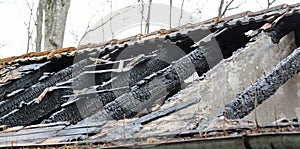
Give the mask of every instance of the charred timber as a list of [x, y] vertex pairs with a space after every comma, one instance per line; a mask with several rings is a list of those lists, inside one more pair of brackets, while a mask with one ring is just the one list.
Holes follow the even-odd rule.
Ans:
[[[42, 76], [44, 72], [56, 72], [61, 70], [73, 64], [73, 58], [71, 57], [64, 56], [60, 58], [54, 58], [50, 60], [52, 61], [45, 62], [45, 64], [38, 63], [38, 65], [44, 65], [35, 70], [35, 68], [27, 73], [24, 73], [22, 77], [17, 79], [12, 80], [0, 86], [0, 101], [6, 100], [5, 99], [5, 95], [19, 89], [30, 87], [32, 84], [36, 84], [39, 80], [41, 76]], [[33, 64], [28, 64], [31, 65]]]
[[[119, 90], [107, 91], [105, 92], [88, 94], [88, 95], [76, 98], [76, 101], [66, 106], [61, 112], [56, 114], [51, 117], [51, 122], [56, 121], [67, 120], [73, 123], [80, 119], [80, 120], [96, 112], [100, 109], [105, 105], [114, 100], [119, 96], [123, 94], [127, 90], [123, 89], [119, 89], [117, 88], [122, 88], [128, 86], [133, 86], [139, 81], [152, 74], [153, 73], [158, 71], [168, 66], [168, 63], [158, 59], [154, 59], [150, 58], [152, 59], [147, 59], [137, 64], [129, 71], [119, 74], [115, 80], [113, 80], [113, 83], [108, 83], [97, 88], [97, 90], [104, 90], [115, 89]], [[73, 113], [70, 115], [66, 114], [68, 113]], [[102, 79], [96, 79], [99, 81]], [[81, 82], [87, 82], [86, 81]]]
[[255, 103], [256, 101], [258, 106], [260, 104], [271, 96], [277, 91], [279, 87], [289, 80], [292, 76], [300, 72], [300, 48], [294, 50], [294, 52], [284, 59], [279, 63], [270, 71], [265, 75], [256, 81], [255, 83], [239, 93], [235, 99], [225, 106], [225, 109], [219, 114], [224, 116], [229, 119], [238, 119], [242, 118], [250, 113], [255, 107]]
[[120, 96], [113, 101], [104, 106], [103, 110], [101, 110], [97, 113], [83, 120], [83, 122], [89, 122], [90, 124], [97, 123], [100, 121], [104, 121], [108, 119], [116, 119], [114, 120], [123, 119], [125, 115], [125, 117], [132, 117], [139, 113], [142, 109], [146, 108], [151, 105], [154, 101], [158, 99], [163, 98], [168, 95], [173, 94], [180, 90], [182, 82], [195, 72], [201, 75], [209, 70], [209, 66], [204, 55], [201, 48], [195, 50], [190, 54], [185, 56], [177, 61], [172, 65], [162, 70], [155, 76], [148, 80], [149, 81], [138, 85], [131, 87], [130, 91]]
[[[117, 104], [121, 101], [113, 101], [116, 97], [123, 98], [127, 95], [129, 97], [134, 96], [133, 99], [128, 99], [135, 106], [134, 100], [139, 99], [142, 101], [155, 100], [148, 98], [153, 98], [157, 99], [162, 98], [173, 95], [182, 87], [182, 81], [192, 75], [192, 73], [197, 71], [200, 75], [205, 72], [211, 67], [215, 65], [225, 57], [232, 55], [232, 52], [246, 44], [249, 39], [244, 34], [242, 31], [235, 31], [241, 29], [240, 27], [236, 28], [232, 28], [213, 38], [207, 42], [201, 42], [202, 49], [198, 49], [181, 59], [177, 61], [171, 66], [165, 69], [161, 70], [156, 73], [151, 77], [147, 77], [142, 80], [138, 82], [137, 81], [150, 74], [142, 75], [144, 74], [134, 75], [137, 80], [130, 84], [132, 93], [126, 93], [126, 95], [122, 95], [121, 97], [117, 96], [112, 92], [104, 93], [100, 94], [94, 98], [85, 98], [79, 99], [77, 103], [70, 104], [70, 107], [66, 107], [55, 115], [51, 121], [62, 120], [64, 116], [61, 115], [68, 115], [67, 117], [71, 116], [69, 120], [72, 122], [77, 122], [75, 121], [79, 119], [83, 119], [82, 114], [88, 113], [93, 114], [93, 112], [100, 111], [103, 107], [101, 106], [106, 106], [107, 112], [108, 111], [113, 111], [114, 107], [109, 109], [109, 107], [105, 104]], [[110, 83], [97, 89], [107, 89], [116, 87], [120, 87], [119, 85], [123, 85], [125, 81], [127, 85], [129, 81], [119, 79], [122, 81], [115, 80], [113, 82], [114, 86]], [[134, 116], [138, 110], [134, 112], [126, 112], [126, 110], [120, 110], [120, 116], [111, 116], [115, 119], [119, 119], [124, 117], [123, 113], [128, 117]], [[189, 60], [184, 59], [197, 59], [195, 55], [201, 56], [197, 58], [204, 58], [202, 62], [207, 65], [201, 69], [197, 70], [196, 68], [201, 65], [194, 60], [195, 64]], [[233, 42], [233, 40], [224, 40], [232, 36], [237, 37], [243, 37], [243, 41], [239, 42]], [[150, 64], [156, 59], [149, 60], [141, 63], [143, 67], [148, 63]], [[159, 90], [163, 94], [158, 94], [154, 96], [151, 92], [157, 91], [155, 90]], [[138, 102], [143, 105], [142, 107], [150, 106], [152, 103], [148, 103]], [[83, 109], [91, 109], [92, 112], [85, 112], [79, 111]], [[200, 37], [207, 35], [207, 31], [203, 30], [199, 30], [198, 32], [206, 32]], [[107, 95], [109, 100], [107, 100], [107, 97], [104, 101], [101, 96], [106, 97]], [[243, 30], [248, 30], [250, 27], [243, 27]], [[224, 49], [220, 49], [219, 44], [221, 44]], [[89, 107], [87, 103], [94, 106]], [[156, 81], [156, 86], [152, 83]], [[210, 60], [208, 65], [207, 58]], [[129, 104], [128, 109], [132, 108]], [[111, 105], [116, 107], [118, 110], [118, 107], [114, 105]], [[152, 64], [150, 65], [152, 69], [153, 68]], [[142, 69], [136, 69], [139, 71]], [[117, 83], [119, 82], [124, 82], [122, 83]], [[126, 107], [121, 107], [124, 109]], [[218, 34], [218, 31], [215, 33]], [[117, 76], [121, 78], [123, 77]], [[80, 107], [78, 110], [78, 106]]]
[[0, 111], [0, 117], [1, 117], [7, 114], [12, 110], [18, 108], [19, 104], [22, 102], [27, 103], [36, 98], [48, 87], [55, 86], [55, 84], [59, 82], [66, 81], [72, 78], [72, 75], [77, 75], [83, 72], [84, 71], [82, 68], [87, 65], [91, 63], [91, 61], [87, 59], [84, 59], [79, 62], [56, 73], [52, 76], [42, 81], [37, 83], [29, 88], [26, 89], [15, 95], [8, 98], [2, 103], [1, 102]]
[[[82, 97], [78, 97], [75, 102], [70, 103], [66, 106], [60, 111], [51, 116], [46, 122], [65, 121], [67, 120], [74, 123], [96, 112], [108, 103], [113, 101], [119, 96], [124, 93], [128, 89], [118, 89], [128, 86], [130, 87], [135, 85], [139, 81], [152, 74], [168, 66], [170, 61], [175, 61], [184, 56], [185, 55], [181, 55], [170, 58], [163, 56], [167, 55], [171, 55], [173, 51], [171, 43], [167, 42], [161, 42], [155, 41], [155, 43], [163, 44], [163, 49], [159, 49], [164, 53], [170, 53], [168, 54], [160, 55], [156, 57], [143, 59], [133, 66], [133, 68], [128, 71], [123, 72], [119, 73], [106, 73], [100, 74], [95, 76], [95, 82], [91, 77], [79, 78], [83, 81], [76, 81], [80, 82], [80, 88], [85, 87], [89, 87], [91, 83], [100, 84], [114, 76], [118, 76], [109, 83], [104, 84], [98, 87], [97, 90], [102, 90], [117, 89], [117, 90], [91, 94], [88, 96]], [[195, 49], [194, 47], [191, 47], [195, 42], [183, 34], [176, 34], [176, 36], [172, 36], [172, 40], [171, 41], [176, 43], [176, 46], [180, 47], [185, 53], [189, 53]], [[96, 66], [96, 69], [101, 68], [109, 69], [114, 66], [111, 64]], [[143, 48], [149, 49], [149, 47], [156, 48], [153, 44], [149, 45], [148, 41]], [[201, 34], [201, 37], [207, 35], [207, 31]], [[136, 46], [134, 50], [139, 50]]]
[[299, 20], [300, 18], [300, 14], [296, 13], [289, 16], [287, 16], [279, 20], [276, 24], [268, 33], [274, 43], [278, 43], [281, 38], [292, 31], [296, 32], [295, 33], [296, 41], [297, 48], [298, 47], [300, 46], [300, 27], [299, 29], [300, 24]]
[[60, 107], [60, 105], [66, 102], [68, 98], [64, 98], [61, 96], [68, 94], [70, 94], [74, 91], [70, 88], [63, 88], [59, 89], [56, 89], [47, 93], [45, 97], [42, 99], [40, 103], [39, 103], [32, 101], [31, 103], [22, 105], [18, 110], [8, 115], [0, 120], [0, 124], [7, 125], [8, 127], [15, 126], [25, 126], [33, 124], [39, 124], [45, 117], [49, 116], [49, 113], [52, 113]]
[[[151, 74], [152, 73], [164, 68], [174, 61], [175, 61], [194, 50], [196, 48], [191, 46], [195, 43], [187, 35], [179, 34], [174, 36], [172, 42], [167, 40], [163, 39], [146, 40], [143, 44], [135, 44], [131, 46], [127, 46], [127, 48], [123, 50], [116, 50], [109, 54], [109, 59], [115, 63], [111, 64], [105, 64], [93, 66], [88, 68], [91, 71], [88, 73], [84, 73], [78, 78], [74, 84], [75, 89], [80, 90], [84, 88], [87, 88], [93, 85], [100, 85], [104, 82], [109, 80], [117, 76], [114, 82], [121, 82], [119, 84], [125, 84], [125, 86], [129, 84], [133, 85], [138, 81]], [[113, 61], [120, 61], [127, 60], [133, 57], [137, 57], [140, 55], [149, 55], [154, 52], [157, 56], [156, 58], [145, 58], [132, 68], [128, 71], [119, 72], [109, 71], [110, 70], [118, 69], [119, 63]], [[100, 72], [94, 71], [100, 69], [103, 68], [108, 71], [98, 73]], [[116, 88], [121, 87], [117, 85]], [[177, 49], [181, 52], [175, 50]]]

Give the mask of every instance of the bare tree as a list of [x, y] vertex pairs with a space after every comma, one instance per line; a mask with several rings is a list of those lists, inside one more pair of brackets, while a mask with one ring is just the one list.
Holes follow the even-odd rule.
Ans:
[[35, 48], [36, 52], [40, 52], [42, 47], [42, 43], [43, 33], [42, 29], [43, 23], [44, 6], [45, 2], [41, 0], [40, 1], [37, 8], [36, 15], [36, 21], [35, 23], [36, 27], [36, 31]]
[[237, 5], [239, 6], [232, 7], [231, 8], [232, 3], [236, 0], [224, 1], [226, 0], [221, 0], [220, 3], [220, 4], [218, 8], [218, 17], [224, 17], [226, 12], [230, 11], [231, 10], [239, 8], [239, 7], [241, 4]]
[[[108, 24], [109, 22], [110, 24], [110, 21], [121, 14], [122, 13], [117, 13], [115, 14], [107, 20], [103, 21], [103, 17], [102, 16], [101, 24], [98, 25], [92, 28], [90, 28], [90, 24], [89, 22], [86, 30], [83, 35], [80, 39], [78, 44], [80, 44], [84, 38], [85, 38], [87, 34], [96, 30], [100, 28], [101, 26], [102, 28], [103, 33], [102, 36], [104, 36], [104, 25]], [[125, 12], [128, 10], [124, 11]]]
[[[36, 38], [36, 49], [39, 50], [41, 49], [41, 42], [43, 37], [44, 39], [44, 49], [47, 50], [51, 50], [55, 49], [62, 48], [66, 23], [67, 16], [70, 5], [70, 0], [57, 0], [53, 1], [49, 0], [39, 0], [39, 3], [37, 12], [36, 31], [37, 29]], [[44, 31], [42, 31], [42, 27], [44, 24]], [[44, 32], [44, 37], [43, 35]]]
[[26, 26], [27, 32], [27, 42], [26, 53], [28, 53], [30, 48], [30, 43], [32, 48], [33, 48], [32, 36], [33, 32], [33, 27], [31, 23], [34, 22], [33, 11], [34, 4], [33, 2], [31, 6], [27, 0], [26, 1], [27, 5], [30, 11], [30, 14], [28, 22], [25, 22], [24, 20], [24, 25]]
[[112, 36], [112, 40], [114, 37], [114, 33], [112, 27], [112, 0], [110, 2], [110, 28]]
[[[104, 26], [102, 24], [102, 41], [103, 43], [105, 39], [105, 35], [104, 37], [105, 33]], [[104, 24], [103, 21], [103, 16], [101, 16], [101, 23]]]
[[183, 17], [182, 14], [183, 16], [183, 10], [184, 0], [182, 0], [181, 6], [180, 9], [180, 15], [178, 25], [179, 27], [181, 23], [181, 21]]
[[269, 7], [275, 2], [277, 1], [275, 0], [267, 0], [267, 8], [271, 8]]
[[172, 0], [170, 0], [170, 4], [169, 17], [169, 27], [171, 30], [172, 25], [171, 27], [172, 19]]
[[145, 29], [145, 34], [149, 34], [150, 21], [150, 17], [151, 9], [152, 0], [149, 0], [148, 11], [146, 22]]
[[145, 20], [144, 15], [144, 1], [142, 0], [138, 0], [138, 3], [142, 2], [141, 3], [139, 7], [139, 8], [141, 15], [140, 29], [141, 31], [140, 32], [142, 35], [143, 31], [143, 21]]
[[264, 8], [259, 1], [260, 0], [256, 0], [256, 3], [259, 5], [260, 9], [264, 9]]

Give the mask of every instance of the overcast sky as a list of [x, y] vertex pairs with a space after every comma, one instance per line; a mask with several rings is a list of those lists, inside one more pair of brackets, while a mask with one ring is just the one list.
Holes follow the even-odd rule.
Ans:
[[[0, 27], [0, 58], [11, 56], [24, 54], [26, 52], [27, 38], [27, 30], [24, 22], [28, 23], [30, 12], [26, 2], [26, 0], [0, 0], [0, 16], [1, 20]], [[69, 11], [65, 35], [64, 47], [77, 46], [79, 40], [85, 32], [89, 21], [91, 27], [102, 18], [110, 14], [110, 3], [106, 0], [72, 0]], [[216, 16], [218, 7], [219, 0], [185, 0], [183, 7], [183, 9], [199, 20], [205, 20]], [[231, 10], [226, 15], [230, 15], [241, 12], [248, 11], [254, 11], [252, 12], [267, 8], [267, 0], [236, 0], [232, 6], [241, 6], [237, 9]], [[128, 6], [138, 4], [137, 0], [113, 0], [113, 4], [112, 11], [116, 11]], [[285, 3], [288, 4], [293, 4], [298, 2], [298, 0], [277, 0], [273, 5], [273, 6]], [[169, 0], [153, 0], [152, 3], [163, 4], [169, 4]], [[173, 0], [173, 6], [180, 8], [183, 0]], [[28, 0], [29, 4], [34, 6], [34, 11], [38, 4], [38, 0]], [[119, 37], [130, 36], [128, 32], [125, 32]], [[139, 30], [130, 31], [130, 34], [137, 34]], [[156, 26], [149, 29], [157, 29], [164, 26]], [[146, 2], [149, 0], [143, 0]], [[114, 37], [118, 38], [118, 36]]]

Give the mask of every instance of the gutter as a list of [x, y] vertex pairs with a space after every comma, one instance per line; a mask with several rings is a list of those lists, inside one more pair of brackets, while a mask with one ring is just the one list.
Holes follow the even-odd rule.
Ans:
[[224, 136], [205, 138], [200, 138], [185, 140], [179, 140], [180, 138], [176, 141], [162, 142], [141, 144], [121, 145], [117, 144], [114, 146], [108, 146], [100, 145], [100, 142], [95, 142], [91, 143], [86, 141], [72, 142], [49, 143], [43, 144], [24, 144], [20, 143], [16, 144], [8, 144], [4, 146], [0, 145], [0, 147], [14, 147], [37, 148], [57, 148], [64, 147], [62, 148], [68, 147], [79, 148], [83, 147], [92, 148], [105, 148], [109, 149], [128, 148], [140, 148], [171, 149], [193, 148], [202, 149], [220, 148], [225, 149], [254, 149], [258, 148], [271, 149], [282, 149], [286, 148], [291, 149], [300, 149], [300, 131], [293, 132], [279, 132], [273, 133], [275, 132], [242, 135], [232, 136]]
[[171, 148], [174, 149], [191, 148], [195, 148], [199, 149], [204, 148], [218, 148], [241, 149], [264, 148], [269, 149], [267, 148], [273, 149], [277, 148], [281, 149], [283, 148], [296, 149], [300, 148], [300, 132], [281, 132], [277, 133], [254, 134], [234, 136], [225, 136], [210, 138], [204, 138], [198, 139], [169, 142], [138, 145], [129, 145], [113, 147], [106, 147], [109, 148], [148, 148], [163, 149], [167, 149]]

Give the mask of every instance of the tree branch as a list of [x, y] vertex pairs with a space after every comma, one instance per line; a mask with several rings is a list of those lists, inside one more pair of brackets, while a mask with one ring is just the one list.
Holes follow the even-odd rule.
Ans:
[[[228, 10], [230, 5], [235, 1], [233, 0], [230, 1], [230, 2], [226, 4], [225, 8], [222, 13], [220, 17], [223, 17]], [[222, 0], [222, 1], [223, 1], [224, 0]]]
[[147, 17], [145, 29], [145, 34], [149, 34], [150, 18], [151, 7], [152, 1], [153, 0], [149, 0], [148, 12]]
[[224, 4], [224, 0], [221, 0], [218, 10], [218, 16], [221, 17], [222, 13], [222, 8]]
[[183, 16], [183, 10], [184, 0], [182, 0], [180, 11], [180, 15], [179, 19], [178, 26], [180, 26], [181, 21], [183, 17], [182, 14]]
[[239, 5], [235, 7], [231, 7], [226, 10], [228, 11], [235, 9], [238, 9], [242, 4], [241, 2]]
[[27, 44], [26, 53], [30, 52], [29, 51], [30, 45], [30, 41], [32, 44], [32, 39], [33, 29], [30, 31], [32, 24], [31, 26], [32, 18], [34, 21], [33, 12], [34, 3], [33, 2], [31, 7], [28, 1], [29, 0], [26, 0], [27, 5], [30, 10], [30, 15], [28, 23], [27, 24], [24, 20], [24, 23], [27, 29]]
[[41, 52], [42, 46], [43, 31], [42, 31], [44, 16], [43, 17], [44, 13], [44, 6], [45, 6], [42, 1], [39, 1], [38, 6], [36, 12], [36, 19], [35, 23], [36, 29], [35, 46], [35, 51], [37, 52]]
[[87, 34], [96, 30], [108, 23], [113, 19], [118, 16], [125, 13], [133, 8], [134, 8], [132, 4], [131, 6], [127, 6], [124, 10], [123, 12], [114, 14], [114, 15], [105, 21], [103, 21], [105, 22], [101, 21], [101, 24], [95, 27], [90, 29], [83, 34], [79, 41], [79, 45], [81, 43], [84, 38]]
[[269, 7], [277, 0], [271, 0], [273, 1], [267, 0], [268, 3], [267, 8], [271, 8]]
[[144, 1], [143, 0], [138, 0], [138, 3], [141, 1], [141, 8], [139, 4], [139, 8], [141, 15], [140, 29], [142, 30], [140, 32], [142, 35], [143, 31], [143, 21], [145, 20], [144, 15]]
[[[112, 19], [110, 19], [110, 28], [112, 36], [112, 40], [114, 37], [114, 33], [112, 27], [112, 22], [111, 24]], [[110, 2], [110, 18], [112, 18], [112, 0]]]
[[169, 17], [169, 29], [171, 29], [172, 25], [171, 27], [172, 19], [172, 0], [170, 0], [170, 4]]

